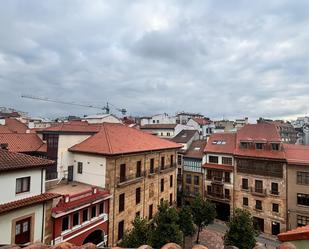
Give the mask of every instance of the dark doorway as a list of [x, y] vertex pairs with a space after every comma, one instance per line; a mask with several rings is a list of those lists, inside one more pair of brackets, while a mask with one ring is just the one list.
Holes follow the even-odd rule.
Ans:
[[216, 206], [217, 217], [216, 218], [223, 221], [229, 221], [230, 213], [230, 205], [226, 203], [217, 202], [213, 202]]
[[280, 233], [280, 223], [276, 222], [272, 222], [272, 235], [276, 235]]
[[84, 244], [88, 243], [92, 243], [96, 245], [97, 245], [104, 241], [104, 232], [101, 230], [96, 230], [94, 231], [87, 236], [83, 243]]
[[73, 166], [68, 166], [68, 180], [69, 182], [73, 181]]
[[255, 229], [259, 231], [260, 232], [264, 232], [264, 219], [262, 219], [257, 217], [253, 217], [254, 225]]
[[16, 222], [15, 231], [15, 244], [24, 244], [30, 242], [30, 237], [31, 221], [30, 217]]

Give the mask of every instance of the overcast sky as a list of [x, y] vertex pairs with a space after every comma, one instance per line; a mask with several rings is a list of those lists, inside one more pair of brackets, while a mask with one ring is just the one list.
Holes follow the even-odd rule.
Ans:
[[292, 117], [309, 113], [309, 1], [261, 0], [256, 1], [220, 0], [207, 1], [181, 0], [146, 0], [136, 1], [130, 0], [46, 1], [16, 1], [10, 0], [0, 2], [0, 106], [11, 107], [28, 112], [35, 116], [61, 116], [70, 114], [79, 115], [99, 112], [99, 110], [50, 103], [20, 98], [21, 93], [79, 103], [104, 105], [107, 100], [116, 106], [127, 108], [130, 115], [147, 115], [166, 112], [172, 114], [178, 111], [196, 111], [212, 118], [259, 117]]

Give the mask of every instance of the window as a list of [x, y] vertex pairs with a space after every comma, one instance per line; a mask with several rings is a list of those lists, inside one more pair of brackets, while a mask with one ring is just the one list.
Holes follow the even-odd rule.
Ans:
[[173, 195], [174, 194], [170, 193], [170, 206], [172, 206], [173, 202]]
[[77, 172], [78, 174], [82, 174], [83, 170], [83, 163], [82, 162], [78, 162], [78, 165], [77, 163], [78, 167]]
[[139, 217], [140, 215], [140, 211], [136, 212], [136, 217]]
[[273, 203], [272, 206], [272, 210], [273, 212], [277, 212], [278, 214], [279, 210], [279, 204]]
[[170, 166], [172, 167], [174, 163], [174, 160], [173, 155], [170, 155]]
[[297, 175], [297, 184], [309, 185], [309, 172], [299, 172], [298, 170]]
[[278, 187], [278, 183], [276, 183], [272, 182], [271, 185], [271, 194], [275, 195], [279, 195]]
[[149, 219], [152, 219], [153, 217], [153, 204], [149, 205]]
[[167, 136], [170, 136], [170, 134], [171, 133], [167, 132]]
[[209, 195], [212, 191], [211, 190], [211, 186], [209, 185], [207, 185], [207, 192]]
[[297, 215], [297, 226], [299, 227], [309, 225], [309, 217], [305, 216]]
[[123, 220], [119, 222], [118, 225], [118, 240], [121, 240], [123, 236], [124, 230], [124, 220]]
[[161, 192], [165, 191], [164, 190], [164, 179], [161, 179]]
[[199, 187], [196, 187], [195, 185], [194, 189], [194, 193], [196, 196], [199, 195]]
[[255, 180], [255, 192], [258, 193], [263, 193], [263, 181], [259, 180]]
[[274, 143], [271, 144], [272, 150], [274, 150], [278, 151], [280, 147], [280, 144]]
[[218, 157], [216, 156], [209, 156], [209, 163], [213, 163], [218, 164]]
[[123, 193], [119, 195], [119, 213], [123, 211], [124, 211], [125, 203], [125, 193]]
[[199, 185], [199, 176], [194, 176], [194, 185]]
[[164, 170], [165, 164], [165, 157], [161, 157], [161, 170]]
[[191, 184], [191, 174], [186, 174], [186, 182], [187, 184]]
[[248, 149], [249, 147], [249, 142], [240, 142], [240, 147], [244, 149]]
[[137, 161], [136, 166], [136, 175], [137, 179], [139, 177], [141, 177], [141, 161]]
[[100, 214], [104, 213], [104, 203], [103, 202], [99, 204], [99, 214]]
[[177, 156], [177, 161], [178, 165], [181, 165], [182, 163], [182, 156], [180, 155]]
[[173, 175], [170, 175], [170, 187], [173, 187]]
[[155, 120], [151, 120], [153, 121], [153, 124], [155, 124]]
[[225, 198], [229, 199], [230, 197], [230, 190], [229, 189], [225, 189], [224, 191], [225, 195]]
[[255, 145], [256, 149], [261, 150], [263, 149], [263, 143], [256, 143]]
[[244, 178], [242, 178], [242, 187], [241, 185], [242, 189], [248, 190], [248, 179]]
[[30, 237], [31, 223], [31, 219], [30, 217], [25, 219], [17, 221], [15, 227], [15, 244], [24, 244], [30, 242]]
[[185, 189], [188, 194], [190, 191], [190, 185], [185, 185]]
[[83, 222], [88, 221], [88, 209], [84, 209], [86, 210], [83, 210], [82, 215], [82, 220]]
[[232, 158], [230, 157], [222, 157], [222, 164], [231, 165], [232, 165]]
[[230, 181], [230, 172], [225, 172], [224, 175], [225, 176], [224, 181], [227, 183], [231, 182]]
[[153, 174], [154, 172], [154, 158], [151, 158], [150, 161], [150, 174]]
[[92, 206], [91, 209], [91, 218], [97, 217], [96, 216], [96, 206]]
[[25, 177], [21, 178], [17, 178], [16, 181], [16, 194], [25, 192], [29, 192], [30, 190], [30, 177]]
[[258, 200], [256, 200], [256, 203], [255, 208], [259, 210], [262, 210], [262, 201]]
[[248, 204], [248, 198], [247, 197], [243, 197], [243, 206], [248, 206], [249, 202]]
[[139, 204], [141, 200], [141, 188], [139, 187], [140, 188], [136, 188], [136, 204]]
[[297, 196], [297, 204], [302, 205], [309, 206], [309, 195], [307, 194], [298, 193]]
[[73, 214], [73, 226], [75, 226], [79, 225], [79, 212], [77, 212]]
[[66, 216], [62, 218], [62, 231], [68, 230], [69, 228], [69, 216]]
[[160, 200], [160, 205], [162, 205], [164, 200], [162, 197]]
[[210, 180], [211, 180], [213, 175], [213, 171], [209, 169], [207, 169], [207, 179]]
[[124, 182], [126, 179], [126, 164], [121, 164], [120, 167], [120, 182]]

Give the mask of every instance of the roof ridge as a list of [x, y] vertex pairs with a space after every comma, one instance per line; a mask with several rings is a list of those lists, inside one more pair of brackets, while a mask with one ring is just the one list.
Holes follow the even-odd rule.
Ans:
[[110, 142], [109, 135], [106, 130], [106, 123], [103, 123], [103, 127], [104, 129], [103, 130], [105, 134], [107, 142], [107, 144], [111, 154], [113, 153], [112, 147]]

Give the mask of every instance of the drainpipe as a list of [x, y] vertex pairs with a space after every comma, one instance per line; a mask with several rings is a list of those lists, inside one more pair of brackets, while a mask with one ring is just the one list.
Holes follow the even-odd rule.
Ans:
[[146, 187], [145, 189], [146, 185], [146, 176], [147, 178], [146, 169], [146, 154], [144, 154], [144, 192], [143, 190], [144, 194], [144, 198], [143, 211], [143, 217], [145, 217], [145, 212], [146, 204], [145, 200], [146, 196]]
[[[113, 231], [116, 229], [115, 228], [115, 214], [116, 210], [115, 209], [115, 203], [116, 197], [115, 199], [116, 186], [117, 182], [116, 184], [116, 168], [117, 170], [116, 164], [116, 160], [118, 159], [114, 159], [115, 166], [113, 167], [115, 168], [114, 175], [114, 189], [113, 204]], [[113, 232], [112, 236], [112, 246], [113, 248], [115, 238], [114, 237], [114, 232]]]
[[41, 194], [43, 194], [43, 170], [44, 170], [42, 167], [41, 172]]
[[43, 239], [44, 241], [44, 232], [45, 218], [45, 203], [44, 201], [42, 205], [43, 211], [42, 218], [42, 222], [41, 237], [41, 242], [44, 243]]

